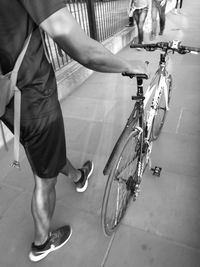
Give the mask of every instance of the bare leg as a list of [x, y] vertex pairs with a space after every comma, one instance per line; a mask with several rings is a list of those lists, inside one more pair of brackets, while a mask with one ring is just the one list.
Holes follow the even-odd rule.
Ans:
[[67, 158], [66, 164], [60, 172], [65, 175], [71, 179], [75, 182], [77, 182], [81, 177], [81, 172], [75, 168], [73, 166], [69, 160]]
[[145, 8], [141, 10], [139, 15], [138, 22], [138, 34], [139, 44], [142, 44], [143, 42], [144, 31], [143, 30], [145, 19], [146, 21], [147, 13], [148, 9], [146, 8]]
[[151, 14], [152, 20], [152, 29], [151, 33], [152, 39], [154, 38], [157, 32], [157, 15], [158, 13], [157, 8], [154, 1], [152, 3], [152, 10]]
[[160, 30], [159, 34], [162, 35], [165, 28], [166, 17], [165, 13], [166, 7], [167, 2], [162, 6], [159, 5], [158, 12], [159, 10], [159, 18], [160, 26]]
[[35, 185], [33, 193], [32, 200], [31, 209], [35, 227], [35, 237], [34, 241], [35, 245], [40, 245], [44, 243], [47, 239], [49, 234], [51, 220], [54, 212], [56, 199], [56, 193], [55, 186], [57, 181], [57, 177], [48, 179], [42, 179], [34, 174], [35, 181]]

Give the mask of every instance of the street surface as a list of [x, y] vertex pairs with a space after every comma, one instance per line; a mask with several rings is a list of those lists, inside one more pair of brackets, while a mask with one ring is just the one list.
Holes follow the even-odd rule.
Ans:
[[[43, 267], [190, 267], [200, 267], [200, 261], [200, 166], [199, 162], [200, 152], [199, 136], [200, 132], [200, 87], [200, 55], [174, 55], [170, 56], [169, 67], [173, 75], [173, 90], [170, 110], [162, 133], [159, 139], [153, 146], [152, 164], [163, 167], [160, 178], [153, 176], [150, 171], [146, 172], [142, 182], [141, 193], [137, 201], [131, 205], [125, 218], [114, 238], [104, 237], [100, 222], [100, 215], [103, 193], [107, 177], [103, 176], [102, 172], [107, 159], [125, 123], [133, 104], [130, 97], [135, 91], [135, 79], [131, 80], [118, 74], [95, 73], [69, 96], [62, 103], [66, 134], [68, 155], [74, 165], [79, 168], [86, 159], [93, 159], [95, 166], [94, 174], [91, 178], [88, 190], [83, 194], [75, 192], [73, 183], [62, 175], [58, 176], [57, 193], [57, 204], [52, 229], [67, 223], [72, 225], [73, 233], [68, 243], [59, 250], [51, 254], [41, 262], [34, 264], [29, 261], [28, 254], [33, 237], [33, 223], [30, 211], [30, 206], [33, 187], [33, 181], [30, 167], [22, 150], [22, 168], [19, 172], [9, 167], [12, 157], [12, 143], [7, 154], [2, 148], [0, 155], [0, 267], [28, 267], [32, 266]], [[199, 14], [200, 6], [200, 0], [184, 1], [181, 14], [175, 15], [171, 12], [167, 15], [166, 30], [163, 37], [155, 41], [177, 39], [182, 40], [182, 44], [200, 47], [200, 18]], [[135, 59], [148, 60], [153, 73], [157, 67], [159, 52], [149, 53], [144, 51], [140, 52], [128, 47], [119, 53], [120, 56], [131, 60]], [[148, 41], [147, 34], [144, 42]]]

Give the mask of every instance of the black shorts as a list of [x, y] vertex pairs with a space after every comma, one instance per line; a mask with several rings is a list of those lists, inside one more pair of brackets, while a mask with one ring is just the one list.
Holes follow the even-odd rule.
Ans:
[[[60, 106], [58, 103], [58, 107], [54, 110], [44, 115], [40, 118], [34, 119], [21, 119], [20, 137], [20, 141], [24, 147], [26, 154], [32, 169], [34, 173], [41, 178], [52, 178], [57, 176], [66, 163], [66, 151], [65, 134], [64, 127], [63, 118]], [[9, 129], [13, 132], [13, 118], [12, 114], [8, 112], [3, 116], [2, 120]]]

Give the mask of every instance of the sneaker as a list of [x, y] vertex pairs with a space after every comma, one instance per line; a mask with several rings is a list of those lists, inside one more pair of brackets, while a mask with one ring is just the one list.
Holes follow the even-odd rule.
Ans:
[[130, 24], [126, 25], [126, 27], [133, 27], [135, 25], [133, 24]]
[[31, 250], [31, 251], [29, 254], [29, 259], [34, 262], [40, 261], [41, 260], [47, 256], [50, 253], [56, 250], [57, 250], [67, 243], [72, 233], [72, 230], [70, 226], [68, 225], [67, 225], [60, 228], [59, 228], [53, 232], [50, 233], [49, 237], [45, 243], [43, 245], [37, 246], [32, 243]]
[[92, 161], [88, 161], [85, 163], [84, 164], [81, 169], [79, 169], [81, 172], [81, 177], [78, 182], [75, 182], [76, 187], [76, 191], [79, 192], [83, 192], [87, 189], [88, 185], [88, 181], [93, 171], [94, 167], [94, 165]]
[[177, 15], [178, 14], [177, 9], [174, 9], [174, 14]]

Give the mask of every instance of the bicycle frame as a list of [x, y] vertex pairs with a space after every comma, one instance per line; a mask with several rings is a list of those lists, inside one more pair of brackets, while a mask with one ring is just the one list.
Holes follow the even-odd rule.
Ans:
[[146, 167], [149, 166], [154, 175], [159, 176], [162, 168], [155, 166], [155, 168], [151, 168], [151, 154], [153, 142], [159, 137], [166, 118], [166, 112], [169, 108], [169, 105], [172, 88], [172, 76], [167, 71], [167, 63], [166, 56], [171, 52], [176, 52], [183, 55], [189, 53], [196, 52], [200, 53], [200, 48], [190, 47], [181, 45], [181, 41], [170, 41], [168, 42], [162, 42], [147, 44], [132, 44], [130, 48], [143, 48], [149, 51], [161, 50], [159, 65], [148, 88], [144, 95], [143, 88], [143, 79], [148, 79], [147, 75], [134, 73], [122, 73], [123, 76], [127, 76], [131, 78], [136, 77], [137, 81], [137, 95], [132, 97], [135, 102], [133, 109], [123, 130], [111, 154], [103, 171], [104, 175], [109, 174], [106, 184], [102, 203], [101, 218], [102, 225], [105, 235], [110, 236], [117, 229], [125, 215], [131, 200], [136, 200], [140, 190], [140, 184]]
[[152, 99], [150, 111], [148, 113], [148, 118], [146, 119], [148, 136], [147, 137], [148, 141], [150, 137], [150, 132], [149, 130], [151, 127], [153, 120], [154, 117], [156, 113], [156, 109], [159, 99], [161, 95], [162, 91], [164, 91], [165, 102], [167, 111], [169, 110], [168, 101], [167, 81], [166, 81], [168, 74], [167, 69], [166, 71], [167, 63], [166, 59], [167, 53], [163, 53], [165, 54], [161, 54], [160, 59], [159, 66], [150, 84], [147, 89], [147, 90], [144, 96], [145, 97], [144, 102], [144, 109], [145, 109], [153, 93], [154, 93], [153, 99]]
[[[118, 140], [109, 158], [103, 171], [103, 175], [108, 175], [113, 166], [116, 157], [120, 149], [123, 145], [123, 141], [130, 133], [135, 127], [141, 135], [142, 132], [146, 140], [150, 140], [151, 131], [150, 131], [154, 116], [155, 116], [157, 104], [162, 91], [163, 89], [164, 91], [165, 100], [167, 109], [168, 109], [168, 95], [166, 81], [168, 73], [166, 69], [167, 63], [166, 58], [167, 52], [160, 54], [159, 66], [145, 94], [143, 92], [143, 85], [142, 81], [139, 83], [137, 78], [137, 96], [131, 98], [136, 101], [136, 102], [130, 116], [129, 117], [125, 127]], [[153, 97], [150, 110], [147, 118], [144, 121], [144, 110], [151, 97], [154, 92], [154, 97]], [[139, 166], [141, 166], [140, 171], [137, 175], [141, 177], [143, 172], [142, 167], [141, 160], [141, 156], [140, 154], [138, 161]], [[139, 124], [136, 128], [136, 124], [139, 120]], [[144, 130], [146, 130], [144, 134]]]

